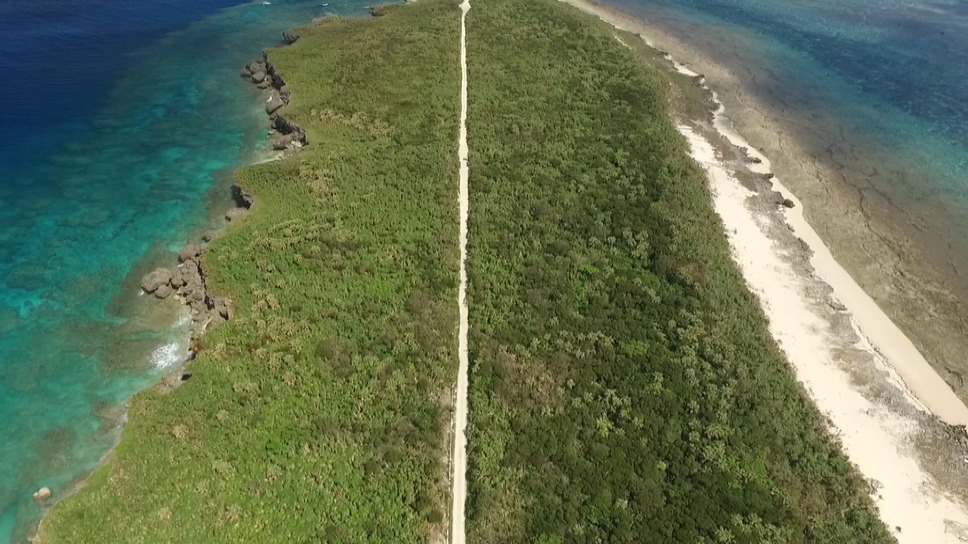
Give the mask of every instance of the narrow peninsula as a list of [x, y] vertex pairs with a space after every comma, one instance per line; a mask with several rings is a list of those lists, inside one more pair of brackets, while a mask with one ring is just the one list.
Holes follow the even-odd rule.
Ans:
[[[231, 319], [196, 339], [189, 381], [140, 393], [132, 402], [124, 438], [99, 470], [52, 509], [37, 532], [37, 542], [571, 543], [577, 542], [746, 543], [891, 543], [901, 534], [865, 467], [841, 441], [841, 430], [819, 409], [810, 379], [763, 310], [768, 298], [750, 277], [735, 231], [757, 223], [723, 221], [723, 191], [758, 188], [771, 218], [798, 204], [754, 168], [727, 178], [710, 166], [738, 149], [716, 132], [715, 101], [699, 75], [676, 71], [670, 59], [634, 35], [557, 0], [421, 0], [409, 5], [382, 6], [359, 18], [325, 17], [295, 29], [243, 74], [265, 90], [281, 158], [238, 170], [237, 183], [255, 203], [191, 261], [205, 270], [205, 289], [216, 301], [231, 300]], [[457, 407], [466, 402], [466, 452]], [[742, 162], [764, 163], [751, 149]], [[467, 398], [457, 387], [466, 376]]]

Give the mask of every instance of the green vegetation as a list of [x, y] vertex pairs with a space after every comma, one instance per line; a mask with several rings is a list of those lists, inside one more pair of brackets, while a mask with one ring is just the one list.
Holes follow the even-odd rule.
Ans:
[[869, 488], [838, 448], [769, 335], [761, 311], [731, 259], [722, 226], [712, 208], [703, 171], [687, 157], [685, 143], [669, 120], [670, 78], [655, 59], [619, 45], [612, 29], [552, 0], [475, 0], [468, 18], [471, 235], [470, 261], [471, 363], [469, 541], [476, 543], [516, 542], [831, 543], [892, 541], [866, 494]]
[[287, 77], [295, 101], [285, 114], [307, 129], [311, 144], [297, 158], [243, 169], [240, 182], [259, 197], [258, 211], [214, 243], [204, 262], [217, 291], [232, 295], [239, 316], [207, 336], [190, 380], [169, 395], [150, 390], [134, 399], [125, 436], [113, 457], [79, 493], [56, 507], [43, 527], [43, 541], [75, 543], [214, 542], [421, 542], [446, 532], [451, 389], [456, 375], [457, 161], [459, 13], [451, 3], [423, 2], [416, 6], [388, 11], [379, 19], [327, 20], [320, 27], [301, 29], [298, 44], [272, 52], [272, 60]]
[[[689, 156], [668, 115], [674, 103], [694, 115], [702, 99], [686, 79], [668, 74], [660, 57], [604, 25], [552, 0], [474, 0], [468, 19], [471, 204], [470, 244], [471, 384], [469, 538], [474, 543], [544, 542], [794, 543], [891, 542], [866, 493], [869, 488], [832, 440], [768, 333], [763, 316], [730, 257], [722, 226], [712, 209], [704, 174]], [[74, 496], [54, 509], [41, 535], [44, 542], [437, 542], [446, 538], [452, 388], [456, 371], [457, 165], [459, 2], [421, 0], [365, 20], [326, 19], [320, 26], [302, 29], [297, 44], [271, 53], [273, 62], [286, 76], [295, 100], [285, 113], [307, 130], [311, 145], [294, 159], [242, 169], [240, 183], [260, 198], [256, 212], [215, 242], [204, 260], [213, 287], [235, 299], [237, 317], [207, 336], [189, 381], [173, 392], [149, 391], [134, 399], [128, 428], [112, 459]]]

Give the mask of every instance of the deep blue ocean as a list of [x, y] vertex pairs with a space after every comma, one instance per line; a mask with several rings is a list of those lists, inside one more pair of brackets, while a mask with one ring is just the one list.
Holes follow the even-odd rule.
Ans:
[[239, 78], [240, 67], [266, 47], [280, 45], [282, 31], [327, 14], [360, 14], [365, 3], [357, 0], [306, 1], [297, 0], [245, 3], [234, 0], [2, 0], [0, 8], [0, 162], [0, 543], [21, 542], [41, 513], [31, 494], [43, 485], [63, 494], [76, 479], [91, 471], [116, 440], [124, 418], [124, 404], [132, 394], [153, 383], [186, 355], [186, 326], [178, 311], [139, 296], [139, 276], [160, 262], [170, 263], [171, 254], [206, 228], [216, 225], [227, 204], [232, 168], [252, 159], [264, 143], [267, 126], [259, 92]]

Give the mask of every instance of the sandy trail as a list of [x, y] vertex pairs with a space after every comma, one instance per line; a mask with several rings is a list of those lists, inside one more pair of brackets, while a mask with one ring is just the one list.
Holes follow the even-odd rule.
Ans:
[[459, 231], [460, 261], [458, 303], [459, 308], [458, 345], [459, 364], [456, 395], [454, 449], [452, 457], [452, 482], [451, 543], [462, 544], [466, 539], [465, 527], [466, 471], [467, 462], [466, 451], [466, 434], [468, 403], [468, 311], [466, 299], [467, 278], [466, 267], [467, 229], [469, 201], [468, 194], [468, 152], [466, 123], [467, 113], [466, 16], [471, 7], [468, 0], [463, 0], [460, 6], [461, 12], [461, 36], [460, 59], [462, 77], [460, 95], [461, 102], [458, 157], [459, 161]]

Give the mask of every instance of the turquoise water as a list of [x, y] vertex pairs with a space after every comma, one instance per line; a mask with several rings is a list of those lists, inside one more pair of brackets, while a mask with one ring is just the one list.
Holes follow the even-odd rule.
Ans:
[[278, 45], [283, 30], [329, 13], [360, 14], [363, 2], [332, 0], [332, 6], [300, 0], [242, 4], [232, 0], [149, 0], [134, 6], [120, 0], [93, 2], [69, 0], [60, 3], [32, 2], [0, 5], [0, 68], [7, 76], [2, 96], [5, 112], [0, 123], [0, 378], [0, 543], [22, 541], [41, 513], [31, 494], [43, 485], [63, 494], [77, 478], [92, 470], [117, 439], [128, 397], [152, 383], [186, 355], [186, 324], [179, 309], [139, 297], [139, 276], [208, 226], [226, 207], [232, 168], [249, 159], [264, 140], [266, 125], [260, 93], [238, 76], [240, 67], [267, 46]]

